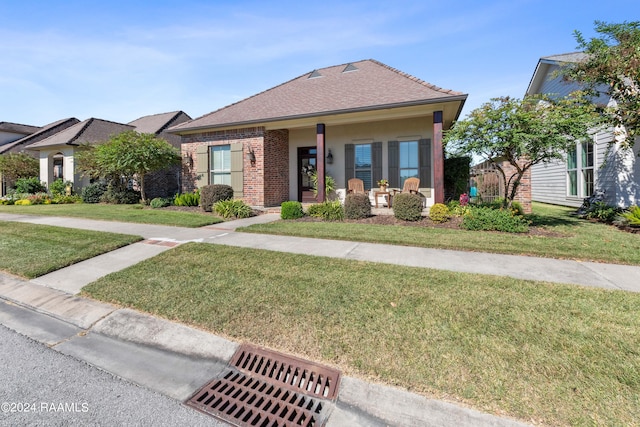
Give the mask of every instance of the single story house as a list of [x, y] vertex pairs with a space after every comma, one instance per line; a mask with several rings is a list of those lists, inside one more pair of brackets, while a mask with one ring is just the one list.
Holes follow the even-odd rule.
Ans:
[[[75, 118], [68, 118], [53, 122], [42, 127], [37, 127], [35, 131], [28, 134], [16, 140], [0, 145], [0, 155], [11, 153], [25, 153], [38, 158], [37, 152], [26, 150], [26, 146], [42, 140], [67, 128], [79, 122], [79, 120]], [[0, 186], [0, 196], [6, 195], [8, 187], [13, 184], [8, 182], [2, 177], [0, 176], [1, 185]]]
[[75, 168], [75, 154], [81, 144], [93, 144], [105, 141], [111, 136], [129, 130], [134, 130], [133, 126], [95, 118], [89, 118], [39, 141], [25, 146], [25, 150], [38, 151], [40, 161], [40, 180], [48, 186], [57, 179], [61, 179], [72, 182], [75, 189], [81, 188], [89, 183], [89, 179], [80, 175]]
[[[374, 60], [356, 62], [314, 70], [275, 87], [213, 112], [171, 128], [169, 132], [182, 136], [182, 151], [185, 174], [183, 178], [183, 191], [191, 191], [200, 186], [218, 183], [232, 185], [236, 198], [242, 198], [247, 204], [258, 207], [276, 206], [287, 200], [314, 201], [308, 170], [317, 170], [319, 186], [323, 186], [325, 173], [335, 179], [337, 188], [345, 188], [348, 179], [355, 177], [363, 179], [366, 190], [377, 187], [376, 180], [388, 179], [391, 187], [400, 188], [408, 177], [420, 177], [420, 191], [428, 206], [444, 200], [442, 135], [458, 117], [467, 98], [466, 94], [438, 87]], [[323, 201], [324, 191], [320, 188], [318, 200]]]
[[[106, 141], [112, 136], [128, 130], [135, 130], [141, 133], [151, 133], [166, 140], [178, 149], [180, 145], [180, 138], [166, 132], [169, 127], [191, 119], [187, 114], [181, 111], [174, 112], [145, 116], [126, 124], [94, 118], [87, 119], [81, 122], [76, 119], [67, 119], [56, 122], [56, 128], [52, 127], [46, 137], [31, 139], [27, 145], [22, 144], [22, 149], [37, 152], [40, 160], [40, 180], [47, 185], [59, 178], [72, 182], [76, 191], [89, 183], [88, 177], [83, 178], [75, 169], [74, 159], [76, 151], [81, 144], [95, 144]], [[176, 167], [166, 171], [156, 172], [148, 181], [147, 197], [169, 196], [174, 194], [180, 190], [180, 168]]]
[[[621, 207], [640, 204], [640, 162], [638, 158], [640, 143], [636, 143], [633, 150], [623, 150], [612, 128], [594, 134], [592, 140], [578, 142], [573, 150], [565, 154], [564, 159], [535, 165], [531, 170], [531, 198], [535, 201], [567, 206], [578, 207], [583, 203], [583, 199], [592, 195], [597, 191], [604, 191], [604, 201], [610, 205]], [[564, 96], [582, 88], [577, 82], [566, 82], [558, 73], [561, 67], [583, 60], [586, 54], [579, 52], [542, 57], [538, 63], [525, 95], [542, 94], [550, 94], [556, 96]], [[607, 95], [594, 100], [598, 105], [606, 106], [612, 101]]]

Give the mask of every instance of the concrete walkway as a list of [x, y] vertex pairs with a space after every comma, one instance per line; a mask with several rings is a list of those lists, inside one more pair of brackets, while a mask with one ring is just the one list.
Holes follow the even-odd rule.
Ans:
[[[178, 400], [184, 400], [226, 366], [238, 344], [205, 332], [126, 309], [76, 296], [82, 287], [107, 274], [127, 267], [185, 242], [193, 241], [279, 251], [474, 273], [489, 274], [640, 292], [640, 267], [469, 252], [451, 251], [340, 241], [240, 233], [234, 231], [236, 227], [279, 219], [278, 214], [270, 214], [196, 229], [69, 218], [0, 214], [0, 220], [21, 222], [140, 235], [143, 241], [28, 281], [0, 273], [0, 323], [56, 349]], [[510, 419], [497, 417], [446, 402], [426, 398], [393, 388], [344, 377], [341, 383], [338, 400], [327, 425], [332, 426], [352, 425], [443, 426], [513, 426], [522, 424]]]

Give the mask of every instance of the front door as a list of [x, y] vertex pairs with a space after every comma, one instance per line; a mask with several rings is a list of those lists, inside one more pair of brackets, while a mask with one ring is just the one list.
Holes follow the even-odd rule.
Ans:
[[298, 201], [305, 203], [314, 203], [317, 201], [313, 194], [313, 185], [311, 176], [316, 170], [316, 158], [317, 150], [315, 146], [313, 147], [298, 147]]

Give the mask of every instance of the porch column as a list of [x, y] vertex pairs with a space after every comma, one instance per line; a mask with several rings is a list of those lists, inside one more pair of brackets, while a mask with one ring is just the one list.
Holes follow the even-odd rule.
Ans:
[[434, 203], [444, 203], [444, 161], [443, 138], [443, 111], [435, 111], [433, 114], [433, 144], [434, 180]]
[[322, 123], [317, 123], [317, 146], [316, 163], [318, 182], [318, 192], [317, 201], [322, 204], [325, 200], [325, 139], [325, 125]]

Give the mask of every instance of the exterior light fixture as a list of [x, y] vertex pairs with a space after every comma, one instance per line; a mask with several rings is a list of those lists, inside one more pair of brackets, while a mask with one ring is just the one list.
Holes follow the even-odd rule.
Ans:
[[185, 153], [183, 157], [184, 163], [190, 168], [194, 167], [193, 166], [193, 159], [190, 153], [186, 152]]
[[254, 152], [252, 148], [250, 146], [249, 151], [247, 154], [247, 160], [249, 160], [252, 166], [255, 166], [256, 161], [256, 157]]
[[326, 158], [326, 163], [328, 164], [332, 164], [333, 162], [333, 156], [330, 149], [329, 148], [328, 154]]

